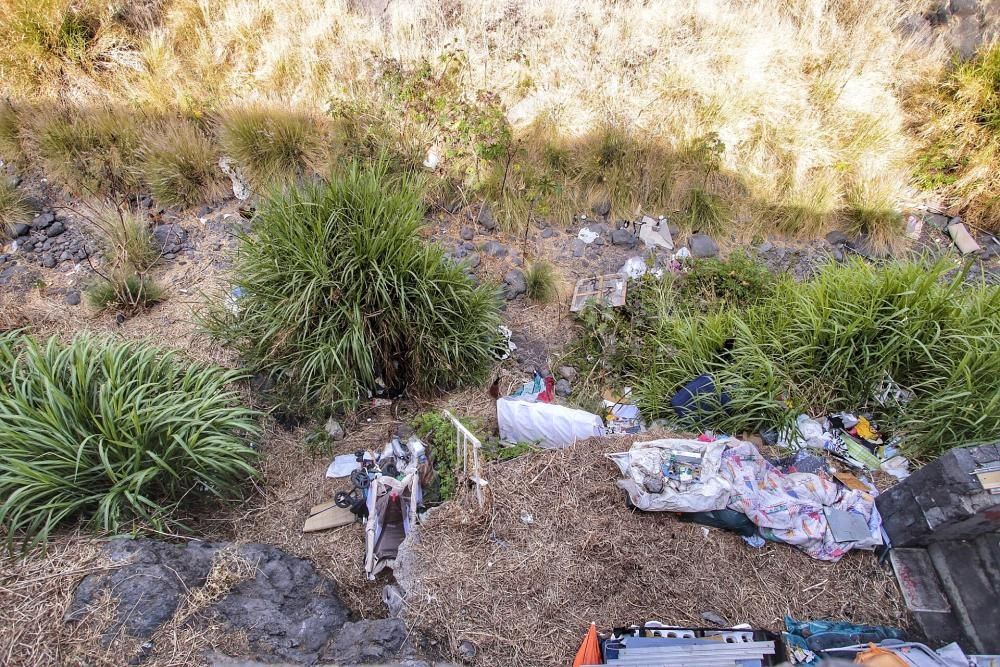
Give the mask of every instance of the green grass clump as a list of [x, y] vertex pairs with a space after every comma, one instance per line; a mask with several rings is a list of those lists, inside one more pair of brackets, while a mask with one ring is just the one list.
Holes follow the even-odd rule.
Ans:
[[86, 294], [88, 303], [99, 310], [118, 308], [133, 314], [141, 311], [163, 301], [165, 297], [164, 290], [152, 278], [134, 273], [125, 273], [118, 272], [100, 278], [87, 289]]
[[700, 231], [712, 235], [722, 232], [731, 215], [728, 205], [720, 196], [702, 188], [692, 188], [689, 192], [683, 215], [687, 225], [692, 231]]
[[275, 192], [263, 202], [255, 217], [253, 232], [243, 238], [231, 280], [244, 294], [236, 303], [236, 315], [219, 305], [205, 314], [205, 326], [221, 340], [239, 351], [251, 368], [269, 375], [278, 383], [283, 401], [322, 410], [351, 407], [381, 383], [421, 393], [480, 381], [490, 366], [499, 323], [499, 294], [494, 286], [476, 286], [459, 265], [447, 259], [440, 248], [424, 243], [419, 235], [423, 218], [421, 191], [412, 179], [390, 176], [384, 163], [366, 169], [355, 163], [328, 182]]
[[76, 111], [63, 109], [54, 111], [41, 111], [27, 123], [27, 138], [33, 154], [38, 157], [47, 174], [78, 194], [94, 196], [103, 195], [120, 196], [137, 192], [140, 184], [139, 155], [139, 122], [133, 114], [116, 110]]
[[531, 264], [524, 273], [526, 285], [526, 294], [529, 299], [538, 302], [550, 302], [558, 297], [559, 278], [553, 265], [544, 261], [538, 261]]
[[712, 258], [693, 261], [689, 269], [676, 283], [677, 292], [681, 300], [691, 309], [705, 312], [748, 307], [766, 299], [773, 293], [777, 281], [765, 265], [745, 253], [734, 253], [725, 260]]
[[886, 184], [876, 181], [857, 182], [846, 191], [846, 230], [848, 234], [866, 238], [869, 249], [879, 255], [887, 255], [898, 249], [903, 239], [904, 225], [903, 218], [895, 208], [895, 203]]
[[233, 159], [244, 172], [253, 188], [262, 192], [272, 185], [289, 183], [319, 168], [323, 157], [323, 138], [321, 129], [317, 121], [308, 115], [285, 110], [249, 107], [230, 110], [221, 116], [220, 139], [224, 153]]
[[0, 181], [0, 239], [11, 234], [16, 224], [27, 222], [31, 216], [31, 209], [25, 198], [12, 186], [5, 181]]
[[192, 123], [174, 122], [162, 125], [147, 135], [141, 153], [141, 159], [143, 176], [155, 200], [167, 206], [190, 207], [213, 199], [222, 194], [222, 173], [219, 167], [217, 150], [211, 141]]
[[149, 270], [159, 258], [160, 253], [149, 227], [137, 213], [122, 209], [106, 209], [99, 214], [94, 224], [102, 238], [106, 254], [112, 267], [117, 270], [143, 273]]
[[945, 74], [941, 81], [912, 96], [924, 119], [919, 133], [927, 140], [915, 161], [914, 179], [923, 188], [935, 189], [956, 204], [963, 207], [963, 217], [982, 227], [994, 231], [1000, 230], [1000, 199], [996, 194], [1000, 181], [1000, 43], [994, 43], [981, 49], [974, 58], [956, 63]]
[[228, 388], [241, 374], [214, 367], [190, 364], [147, 345], [79, 335], [66, 344], [53, 337], [43, 344], [16, 331], [0, 334], [0, 525], [9, 546], [22, 539], [26, 545], [44, 542], [56, 528], [73, 520], [84, 520], [98, 530], [112, 533], [129, 528], [133, 520], [159, 530], [179, 525], [175, 513], [199, 499], [215, 498], [225, 500], [240, 498], [245, 480], [256, 475], [254, 464], [258, 454], [245, 440], [258, 433], [257, 412], [238, 406], [239, 396]]
[[20, 133], [20, 121], [16, 110], [9, 101], [0, 100], [0, 160], [11, 163], [20, 163], [24, 161], [24, 156]]
[[[456, 474], [459, 464], [457, 453], [457, 431], [452, 422], [438, 412], [433, 411], [419, 414], [411, 420], [411, 425], [419, 438], [430, 447], [430, 455], [438, 478], [436, 488], [424, 489], [425, 503], [434, 504], [454, 498], [457, 487], [457, 479]], [[463, 421], [463, 425], [471, 429], [471, 425]]]
[[[666, 281], [638, 290], [623, 313], [592, 312], [584, 318], [593, 355], [606, 350], [619, 381], [633, 386], [645, 418], [673, 417], [669, 400], [688, 380], [709, 372], [731, 397], [730, 412], [702, 415], [696, 424], [726, 432], [790, 427], [796, 415], [871, 408], [884, 426], [902, 437], [905, 452], [918, 458], [935, 455], [948, 448], [992, 438], [1000, 429], [1000, 290], [982, 283], [963, 283], [964, 276], [945, 260], [875, 266], [856, 260], [841, 265], [829, 264], [809, 282], [777, 281], [771, 293], [748, 307], [727, 306], [716, 312], [692, 312]], [[906, 405], [878, 405], [872, 395], [887, 375], [916, 396]]]

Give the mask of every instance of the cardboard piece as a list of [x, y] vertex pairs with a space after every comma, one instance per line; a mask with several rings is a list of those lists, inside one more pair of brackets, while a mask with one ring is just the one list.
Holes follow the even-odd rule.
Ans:
[[577, 312], [583, 309], [591, 299], [601, 305], [611, 307], [619, 307], [624, 305], [627, 289], [627, 280], [625, 276], [618, 274], [608, 274], [578, 280], [574, 290], [570, 308], [570, 312]]
[[303, 533], [320, 531], [352, 524], [356, 521], [356, 516], [347, 508], [338, 507], [334, 501], [312, 507], [303, 527]]
[[849, 472], [836, 472], [833, 476], [849, 489], [869, 493], [869, 488], [862, 483], [856, 476]]
[[964, 224], [959, 222], [948, 226], [947, 230], [953, 241], [963, 255], [979, 251], [982, 249], [969, 232]]
[[643, 222], [639, 229], [639, 239], [644, 242], [647, 248], [660, 247], [666, 250], [673, 250], [674, 245], [670, 231], [667, 222], [663, 221], [658, 224], [652, 218], [644, 217]]

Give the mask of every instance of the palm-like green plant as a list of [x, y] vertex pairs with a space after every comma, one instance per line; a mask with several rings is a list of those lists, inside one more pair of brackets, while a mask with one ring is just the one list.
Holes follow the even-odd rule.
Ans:
[[257, 412], [240, 406], [237, 394], [228, 388], [241, 374], [214, 367], [189, 364], [147, 345], [96, 338], [81, 333], [66, 345], [53, 338], [42, 344], [19, 332], [0, 333], [0, 523], [10, 547], [19, 539], [27, 545], [43, 542], [58, 525], [80, 518], [102, 531], [117, 531], [134, 520], [159, 529], [175, 524], [172, 514], [183, 504], [202, 498], [230, 499], [240, 497], [244, 481], [255, 475], [256, 452], [245, 440], [258, 432]]
[[419, 236], [423, 218], [420, 187], [407, 177], [391, 177], [384, 162], [368, 169], [355, 163], [328, 183], [273, 193], [256, 214], [252, 233], [243, 238], [233, 274], [233, 283], [242, 293], [232, 311], [219, 305], [204, 314], [204, 324], [218, 339], [240, 351], [251, 367], [272, 377], [282, 389], [282, 399], [324, 409], [349, 408], [380, 384], [423, 392], [479, 381], [491, 363], [499, 322], [499, 294], [495, 286], [475, 286], [462, 267], [447, 259], [440, 248], [423, 242]]

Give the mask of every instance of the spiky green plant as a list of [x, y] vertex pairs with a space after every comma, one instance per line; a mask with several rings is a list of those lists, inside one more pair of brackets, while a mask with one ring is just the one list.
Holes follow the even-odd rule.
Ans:
[[254, 219], [254, 230], [242, 239], [231, 280], [243, 292], [230, 310], [220, 305], [204, 313], [204, 324], [219, 339], [240, 352], [250, 367], [271, 376], [282, 390], [282, 400], [320, 410], [352, 406], [381, 383], [423, 392], [477, 382], [491, 365], [499, 322], [499, 293], [493, 285], [475, 286], [461, 266], [447, 259], [440, 248], [424, 243], [419, 235], [423, 217], [420, 187], [408, 177], [391, 177], [384, 161], [368, 169], [355, 162], [329, 182], [276, 191], [261, 206]]
[[219, 167], [217, 150], [211, 141], [193, 124], [175, 121], [159, 126], [148, 134], [141, 150], [141, 160], [143, 176], [154, 198], [167, 206], [189, 207], [215, 198], [223, 193], [222, 182], [222, 173]]
[[530, 265], [525, 272], [526, 294], [530, 300], [541, 302], [549, 302], [558, 297], [559, 279], [554, 267], [550, 263], [543, 261], [536, 261]]
[[137, 213], [123, 208], [109, 207], [104, 209], [93, 219], [94, 225], [102, 239], [108, 261], [113, 270], [128, 273], [145, 273], [159, 260], [160, 252], [148, 226]]
[[31, 209], [26, 199], [11, 185], [5, 181], [0, 181], [0, 238], [10, 235], [15, 225], [30, 220]]
[[86, 292], [87, 299], [90, 304], [99, 310], [118, 308], [130, 313], [137, 313], [164, 300], [164, 289], [151, 278], [133, 273], [125, 273], [118, 272], [100, 278], [89, 287]]
[[147, 344], [125, 342], [82, 334], [63, 344], [55, 336], [43, 344], [19, 332], [0, 333], [0, 524], [9, 547], [22, 540], [27, 546], [45, 541], [56, 527], [75, 520], [85, 521], [100, 531], [114, 532], [129, 528], [133, 521], [158, 529], [178, 526], [175, 512], [197, 500], [211, 498], [224, 500], [241, 498], [245, 481], [255, 475], [256, 452], [246, 441], [259, 432], [257, 412], [243, 407], [230, 385], [242, 376], [239, 372], [186, 362]]
[[317, 120], [305, 114], [286, 110], [257, 107], [244, 107], [230, 110], [222, 115], [219, 135], [223, 151], [242, 169], [254, 188], [262, 192], [272, 185], [288, 183], [318, 168], [322, 160], [323, 133]]

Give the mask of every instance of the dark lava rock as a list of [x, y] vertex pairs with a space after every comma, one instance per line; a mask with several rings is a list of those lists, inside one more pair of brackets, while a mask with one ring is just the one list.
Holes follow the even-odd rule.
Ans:
[[477, 223], [488, 231], [495, 230], [497, 225], [492, 212], [488, 205], [484, 204], [481, 208], [477, 216]]
[[259, 544], [233, 545], [192, 541], [185, 544], [174, 544], [148, 539], [115, 539], [107, 547], [112, 560], [122, 565], [109, 572], [88, 575], [79, 584], [65, 618], [66, 622], [80, 621], [104, 591], [111, 593], [117, 613], [110, 626], [103, 630], [106, 642], [120, 632], [147, 639], [164, 623], [172, 618], [185, 596], [205, 584], [216, 554], [224, 548], [235, 549], [238, 555], [255, 566], [255, 576], [237, 584], [206, 610], [207, 622], [221, 623], [228, 628], [245, 632], [254, 653], [270, 662], [284, 660], [312, 665], [329, 646], [335, 634], [349, 619], [349, 612], [340, 600], [333, 582], [318, 573], [312, 563], [271, 546]]
[[550, 238], [556, 235], [556, 231], [550, 227], [548, 227], [543, 230], [541, 234], [542, 238]]
[[66, 304], [73, 306], [79, 305], [81, 302], [81, 295], [79, 291], [75, 290], [71, 290], [65, 294], [65, 300]]
[[57, 262], [55, 258], [52, 254], [46, 253], [42, 254], [40, 262], [44, 268], [54, 268]]
[[23, 223], [18, 223], [14, 225], [13, 231], [15, 238], [25, 236], [28, 234], [31, 228], [30, 225]]
[[842, 246], [850, 242], [847, 236], [843, 231], [835, 230], [828, 233], [825, 237], [828, 243], [834, 246]]
[[474, 230], [470, 227], [463, 227], [460, 232], [460, 238], [467, 241], [474, 239]]
[[51, 225], [50, 225], [46, 231], [46, 236], [51, 238], [56, 237], [62, 234], [66, 231], [64, 224], [60, 221], [56, 221]]
[[465, 264], [471, 269], [475, 269], [481, 264], [481, 258], [479, 253], [472, 252], [464, 260]]
[[512, 269], [505, 274], [504, 279], [505, 289], [504, 287], [505, 297], [509, 300], [513, 299], [520, 295], [525, 293], [527, 288], [526, 281], [524, 274], [520, 269]]
[[582, 240], [578, 239], [574, 239], [571, 244], [571, 248], [573, 257], [582, 257], [584, 254], [586, 248], [586, 244]]
[[719, 247], [713, 239], [704, 233], [697, 233], [692, 235], [689, 241], [689, 246], [691, 253], [694, 258], [710, 258], [719, 255]]
[[611, 204], [610, 200], [604, 200], [592, 206], [592, 211], [597, 215], [605, 217], [610, 213], [611, 208]]
[[323, 660], [335, 660], [337, 664], [350, 665], [356, 664], [383, 663], [398, 657], [407, 645], [408, 631], [405, 622], [399, 619], [380, 619], [345, 623], [333, 640], [322, 657]]
[[481, 250], [490, 256], [497, 257], [505, 257], [508, 253], [507, 248], [497, 241], [491, 240], [481, 246]]
[[154, 239], [162, 251], [171, 246], [176, 247], [181, 245], [187, 240], [187, 232], [180, 225], [173, 223], [169, 223], [155, 226], [152, 232]]
[[572, 392], [571, 383], [566, 379], [564, 378], [559, 380], [555, 383], [554, 390], [556, 394], [561, 397], [565, 397], [569, 396]]
[[639, 239], [630, 231], [626, 229], [617, 229], [611, 233], [611, 241], [613, 245], [629, 247], [634, 247]]
[[47, 213], [42, 213], [35, 217], [31, 225], [34, 230], [41, 230], [46, 228], [54, 222], [55, 218], [54, 214], [49, 212]]

